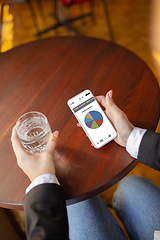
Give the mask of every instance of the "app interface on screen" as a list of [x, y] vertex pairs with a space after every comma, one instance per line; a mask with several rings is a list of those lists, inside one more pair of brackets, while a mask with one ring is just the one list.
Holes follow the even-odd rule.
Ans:
[[113, 127], [100, 107], [94, 97], [93, 97], [90, 92], [87, 97], [83, 95], [79, 95], [74, 103], [72, 107], [72, 109], [77, 116], [79, 121], [81, 125], [83, 125], [93, 141], [97, 148], [103, 145], [107, 142], [114, 138], [116, 135], [116, 133]]

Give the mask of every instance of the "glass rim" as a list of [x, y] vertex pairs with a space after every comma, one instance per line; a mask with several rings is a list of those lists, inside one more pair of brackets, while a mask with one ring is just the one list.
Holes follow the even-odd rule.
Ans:
[[[16, 128], [18, 136], [20, 136], [23, 140], [23, 136], [25, 136], [19, 132], [19, 126], [22, 124], [17, 124], [20, 122], [21, 123], [25, 121], [26, 120], [21, 121], [21, 120], [25, 115], [34, 114], [38, 114], [40, 115], [45, 119], [46, 123], [45, 129], [43, 129], [43, 130], [39, 135], [38, 133], [37, 138], [42, 135], [42, 137], [48, 127], [49, 129], [50, 127], [47, 117], [42, 113], [37, 111], [29, 111], [31, 112], [27, 112], [21, 115], [18, 119], [16, 123]], [[34, 136], [31, 136], [29, 137], [30, 139], [31, 140], [35, 138]]]

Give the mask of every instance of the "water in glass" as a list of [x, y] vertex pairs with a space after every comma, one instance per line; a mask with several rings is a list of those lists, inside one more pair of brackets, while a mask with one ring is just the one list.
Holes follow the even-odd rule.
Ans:
[[44, 115], [42, 116], [34, 116], [30, 115], [30, 117], [26, 118], [23, 122], [19, 121], [18, 131], [18, 135], [25, 149], [31, 152], [42, 152], [45, 148], [51, 136], [51, 129], [47, 120]]

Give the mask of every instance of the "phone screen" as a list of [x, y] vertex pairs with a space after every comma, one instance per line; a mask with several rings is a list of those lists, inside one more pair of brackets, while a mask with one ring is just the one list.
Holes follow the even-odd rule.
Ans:
[[80, 124], [95, 148], [99, 148], [106, 144], [112, 140], [117, 136], [117, 134], [114, 128], [105, 114], [93, 95], [90, 90], [86, 90], [72, 98], [68, 101], [68, 105], [77, 119]]

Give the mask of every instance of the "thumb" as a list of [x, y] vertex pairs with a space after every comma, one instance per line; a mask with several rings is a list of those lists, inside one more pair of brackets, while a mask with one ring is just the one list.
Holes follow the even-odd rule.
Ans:
[[16, 130], [16, 129], [15, 125], [12, 130], [12, 133], [11, 140], [14, 152], [16, 155], [17, 157], [17, 154], [23, 154], [25, 151], [19, 138]]
[[107, 92], [106, 97], [104, 96], [96, 96], [97, 101], [105, 108], [106, 108], [113, 103], [113, 90], [111, 90]]
[[54, 150], [56, 146], [59, 134], [59, 132], [58, 131], [54, 131], [56, 132], [52, 133], [51, 139], [49, 141], [46, 147], [45, 151], [47, 151], [52, 154], [53, 154]]
[[120, 108], [116, 105], [113, 99], [113, 90], [109, 90], [111, 91], [107, 92], [106, 97], [106, 103], [107, 107], [106, 108], [106, 112], [109, 111], [111, 116], [114, 117], [118, 114], [120, 114], [122, 112]]
[[96, 99], [98, 102], [99, 103], [105, 108], [106, 108], [106, 98], [103, 96], [96, 96]]
[[113, 90], [111, 90], [107, 92], [106, 95], [106, 100], [105, 98], [106, 102], [106, 105], [112, 107], [112, 105], [116, 105], [115, 104], [113, 100]]

